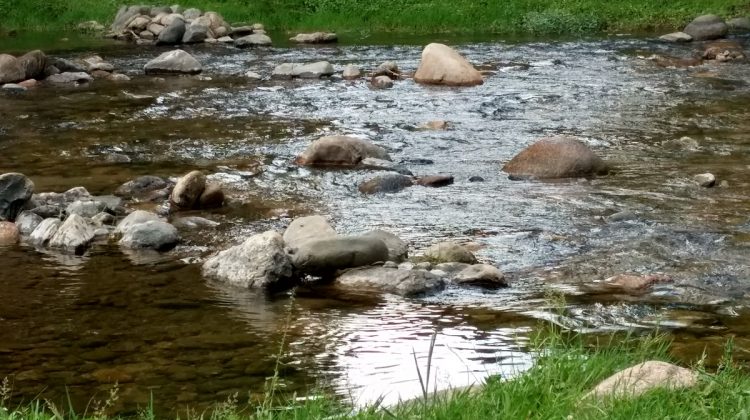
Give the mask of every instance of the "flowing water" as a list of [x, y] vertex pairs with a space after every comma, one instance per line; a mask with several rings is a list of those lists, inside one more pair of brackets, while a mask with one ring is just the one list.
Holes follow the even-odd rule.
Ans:
[[[249, 81], [242, 74], [249, 69], [267, 75], [278, 63], [330, 60], [339, 71], [348, 63], [369, 69], [386, 60], [396, 60], [403, 71], [415, 71], [426, 38], [392, 39], [381, 37], [333, 46], [242, 51], [222, 46], [187, 47], [205, 66], [201, 77], [144, 77], [142, 66], [163, 50], [87, 40], [44, 41], [61, 56], [75, 59], [96, 53], [133, 78], [129, 83], [100, 81], [77, 88], [42, 87], [20, 95], [0, 94], [0, 173], [19, 171], [33, 179], [37, 191], [62, 191], [80, 185], [97, 194], [111, 194], [121, 183], [143, 174], [176, 177], [198, 168], [226, 189], [230, 202], [220, 210], [194, 213], [221, 223], [218, 227], [185, 232], [182, 246], [155, 259], [124, 253], [115, 245], [99, 245], [83, 256], [62, 255], [23, 245], [0, 250], [0, 377], [10, 378], [16, 402], [41, 397], [82, 409], [93, 399], [103, 400], [115, 380], [119, 385], [118, 410], [127, 414], [153, 400], [160, 411], [201, 409], [237, 393], [241, 402], [262, 400], [266, 382], [278, 367], [283, 392], [305, 394], [321, 390], [335, 392], [354, 404], [413, 397], [421, 392], [416, 368], [426, 369], [430, 338], [436, 333], [431, 380], [440, 388], [476, 383], [493, 374], [512, 376], [534, 363], [528, 347], [533, 328], [544, 319], [590, 334], [661, 329], [671, 333], [677, 358], [693, 361], [706, 349], [717, 355], [727, 337], [735, 336], [737, 358], [745, 361], [749, 349], [750, 223], [750, 68], [747, 63], [707, 64], [694, 68], [663, 68], [646, 58], [655, 53], [687, 58], [700, 49], [697, 45], [666, 45], [643, 38], [617, 37], [587, 40], [524, 42], [481, 39], [445, 39], [482, 69], [491, 71], [483, 86], [461, 89], [420, 86], [407, 79], [388, 90], [371, 90], [365, 80]], [[342, 233], [384, 228], [409, 241], [412, 255], [433, 242], [449, 239], [476, 243], [479, 259], [499, 266], [511, 279], [511, 287], [494, 291], [451, 287], [432, 297], [409, 299], [344, 291], [331, 286], [305, 286], [291, 294], [268, 295], [209, 282], [200, 276], [200, 262], [209, 255], [266, 229], [283, 229], [295, 216], [324, 213]], [[441, 189], [414, 187], [395, 194], [362, 197], [356, 185], [375, 173], [363, 170], [335, 171], [298, 168], [290, 161], [314, 139], [332, 133], [361, 135], [388, 149], [393, 157], [417, 175], [453, 174], [457, 182]], [[557, 134], [578, 135], [617, 168], [611, 175], [593, 180], [510, 182], [499, 167], [538, 137]], [[589, 286], [614, 274], [625, 273], [665, 273], [675, 280], [638, 296], [597, 292]], [[712, 172], [727, 185], [706, 190], [693, 184], [692, 175]], [[418, 131], [417, 125], [436, 118], [450, 121], [447, 131]], [[31, 43], [0, 39], [2, 52], [31, 49]], [[563, 310], [547, 298], [551, 289], [566, 296]]]

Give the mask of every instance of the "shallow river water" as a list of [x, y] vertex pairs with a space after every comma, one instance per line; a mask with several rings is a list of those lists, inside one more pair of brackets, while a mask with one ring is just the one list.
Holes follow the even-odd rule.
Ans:
[[[118, 410], [127, 414], [153, 400], [160, 411], [201, 409], [237, 393], [241, 402], [260, 400], [280, 353], [282, 392], [302, 394], [329, 390], [356, 404], [412, 398], [421, 392], [416, 368], [426, 369], [431, 335], [437, 334], [431, 372], [439, 388], [477, 383], [492, 374], [511, 376], [532, 365], [528, 342], [539, 321], [548, 320], [588, 334], [663, 329], [674, 339], [673, 354], [689, 363], [705, 350], [716, 356], [728, 337], [735, 336], [737, 358], [749, 360], [750, 220], [750, 66], [746, 63], [714, 63], [692, 68], [663, 68], [647, 58], [654, 53], [688, 58], [700, 50], [700, 45], [666, 45], [648, 39], [623, 36], [588, 40], [536, 42], [445, 39], [366, 39], [334, 46], [304, 48], [284, 46], [250, 51], [221, 46], [187, 47], [204, 65], [202, 77], [144, 77], [142, 66], [165, 49], [95, 41], [56, 42], [46, 50], [70, 59], [97, 53], [133, 79], [123, 83], [102, 81], [76, 88], [42, 87], [21, 95], [0, 94], [0, 172], [22, 172], [34, 181], [37, 191], [63, 191], [80, 185], [97, 194], [111, 194], [121, 183], [143, 174], [176, 177], [197, 168], [224, 185], [230, 200], [224, 209], [194, 213], [220, 223], [219, 227], [184, 233], [184, 244], [154, 260], [123, 253], [116, 245], [98, 246], [83, 256], [60, 255], [24, 245], [0, 250], [0, 378], [9, 377], [17, 402], [43, 397], [82, 409], [93, 399], [104, 400], [114, 381], [119, 384]], [[268, 228], [283, 229], [295, 216], [324, 213], [341, 233], [386, 228], [408, 241], [414, 256], [431, 243], [448, 239], [475, 243], [479, 259], [499, 266], [510, 278], [511, 287], [495, 291], [450, 288], [432, 297], [411, 299], [310, 286], [272, 296], [205, 281], [200, 274], [200, 262], [207, 256]], [[368, 69], [394, 59], [405, 72], [415, 71], [423, 44], [432, 41], [451, 43], [481, 69], [490, 71], [483, 86], [459, 89], [421, 86], [404, 79], [388, 90], [372, 90], [364, 80], [249, 81], [242, 75], [249, 70], [268, 75], [278, 63], [328, 60], [339, 70], [349, 63]], [[314, 139], [332, 133], [361, 135], [384, 147], [416, 175], [452, 174], [457, 182], [445, 188], [414, 187], [395, 194], [362, 197], [356, 186], [374, 171], [336, 171], [298, 168], [290, 162]], [[578, 135], [617, 170], [599, 179], [555, 182], [509, 181], [499, 167], [536, 138], [557, 134]], [[674, 281], [638, 296], [592, 292], [592, 284], [619, 273], [668, 274]], [[708, 189], [693, 184], [692, 175], [711, 171], [725, 186]], [[438, 118], [450, 122], [447, 131], [417, 131], [417, 125]], [[20, 52], [32, 44], [0, 39], [0, 52]], [[550, 291], [566, 295], [564, 311], [548, 299]]]

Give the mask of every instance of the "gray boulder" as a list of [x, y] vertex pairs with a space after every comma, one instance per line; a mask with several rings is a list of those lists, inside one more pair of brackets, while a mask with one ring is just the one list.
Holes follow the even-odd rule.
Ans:
[[284, 249], [284, 242], [281, 236], [272, 230], [250, 237], [243, 243], [220, 252], [206, 261], [203, 266], [202, 271], [204, 276], [246, 288], [282, 288], [292, 283], [294, 272], [292, 264]]
[[128, 230], [137, 225], [145, 223], [149, 221], [161, 221], [162, 219], [157, 215], [153, 213], [142, 210], [137, 210], [131, 213], [118, 223], [114, 233], [117, 234], [125, 234]]
[[203, 14], [201, 10], [196, 8], [187, 8], [183, 13], [183, 17], [184, 15], [185, 19], [190, 20], [196, 19], [198, 18]]
[[42, 51], [38, 50], [29, 52], [18, 58], [18, 64], [24, 71], [24, 79], [43, 79], [45, 75], [45, 70], [47, 66], [47, 57]]
[[481, 286], [491, 288], [508, 286], [507, 285], [504, 274], [495, 267], [485, 264], [476, 264], [465, 268], [456, 274], [453, 278], [453, 282], [457, 284]]
[[30, 242], [38, 246], [47, 246], [58, 230], [63, 221], [57, 218], [46, 218], [33, 230], [29, 237]]
[[100, 212], [93, 216], [91, 219], [94, 224], [100, 227], [105, 226], [113, 225], [115, 221], [115, 216], [109, 213], [105, 212]]
[[206, 186], [206, 177], [201, 171], [192, 171], [180, 178], [180, 179], [175, 186], [170, 197], [170, 201], [179, 208], [184, 209], [189, 209], [196, 206]]
[[436, 263], [442, 263], [455, 262], [471, 264], [476, 264], [477, 262], [476, 257], [466, 248], [454, 242], [442, 242], [431, 246], [425, 250], [424, 255], [427, 258]]
[[365, 159], [369, 157], [386, 160], [391, 160], [386, 150], [365, 140], [349, 136], [325, 136], [315, 141], [299, 156], [295, 159], [295, 163], [305, 166], [356, 166]]
[[87, 68], [84, 64], [61, 58], [48, 58], [48, 62], [57, 69], [61, 72], [81, 73], [85, 73], [87, 70]]
[[99, 201], [87, 200], [77, 200], [67, 206], [66, 211], [68, 215], [72, 214], [76, 214], [82, 217], [86, 218], [90, 218], [107, 209], [107, 204], [103, 202]]
[[336, 283], [341, 286], [364, 291], [375, 290], [407, 297], [426, 294], [442, 290], [445, 286], [443, 279], [429, 272], [420, 270], [403, 270], [395, 268], [374, 267], [349, 270], [337, 278]]
[[376, 238], [382, 241], [388, 249], [388, 256], [387, 261], [399, 263], [407, 259], [408, 257], [408, 245], [399, 237], [389, 232], [381, 230], [374, 230], [364, 234], [363, 236]]
[[193, 21], [186, 29], [182, 39], [182, 43], [200, 43], [209, 38], [209, 27], [205, 25], [199, 24]]
[[202, 70], [202, 66], [193, 56], [186, 52], [178, 49], [164, 53], [147, 63], [144, 68], [146, 74], [199, 74]]
[[271, 46], [272, 42], [271, 38], [265, 34], [260, 34], [256, 33], [254, 34], [248, 35], [238, 38], [234, 40], [234, 45], [239, 48], [244, 48], [264, 46]]
[[136, 224], [125, 230], [124, 234], [119, 243], [122, 246], [133, 249], [153, 249], [159, 251], [166, 251], [175, 247], [180, 239], [177, 229], [172, 225], [166, 222], [159, 220], [150, 220]]
[[347, 80], [354, 80], [360, 78], [362, 75], [362, 70], [358, 67], [354, 65], [348, 65], [343, 69], [342, 76], [343, 78]]
[[176, 18], [171, 21], [171, 23], [164, 27], [159, 34], [156, 41], [156, 45], [161, 45], [165, 44], [168, 45], [177, 44], [181, 42], [183, 38], [186, 31], [186, 26], [184, 21], [178, 18]]
[[76, 214], [71, 214], [65, 219], [49, 242], [49, 246], [53, 248], [60, 248], [80, 255], [89, 247], [95, 236], [96, 226], [91, 222]]
[[0, 54], [0, 84], [13, 83], [25, 80], [25, 71], [18, 61], [18, 59], [11, 55], [5, 54]]
[[703, 15], [695, 19], [685, 27], [683, 31], [692, 37], [696, 41], [711, 40], [725, 37], [727, 35], [729, 28], [721, 17], [714, 15]]
[[283, 234], [283, 239], [288, 248], [297, 248], [308, 242], [323, 239], [331, 239], [337, 236], [336, 231], [330, 225], [324, 217], [316, 215], [297, 218], [292, 221]]
[[379, 175], [360, 184], [358, 188], [360, 192], [365, 194], [388, 193], [393, 193], [398, 192], [410, 186], [414, 185], [413, 181], [411, 177], [395, 173], [386, 173], [388, 174]]
[[295, 267], [303, 273], [314, 275], [329, 275], [340, 269], [360, 267], [388, 260], [388, 249], [382, 240], [373, 237], [361, 236], [340, 236], [334, 238], [309, 241], [298, 247], [289, 247], [287, 250]]
[[332, 75], [335, 73], [333, 66], [328, 61], [321, 61], [307, 64], [291, 63], [284, 63], [275, 67], [272, 73], [272, 76], [278, 78], [305, 78], [314, 79]]
[[299, 34], [294, 37], [290, 38], [290, 41], [298, 43], [308, 44], [312, 44], [329, 43], [337, 42], [338, 39], [336, 33], [322, 32], [316, 32], [312, 33], [303, 33]]
[[42, 217], [32, 212], [27, 210], [20, 213], [16, 218], [15, 222], [17, 227], [19, 231], [22, 235], [26, 236], [30, 235], [43, 220]]
[[750, 18], [744, 17], [739, 17], [731, 19], [726, 23], [731, 31], [737, 33], [741, 33], [750, 32]]
[[139, 5], [134, 6], [124, 6], [120, 8], [111, 26], [112, 32], [118, 33], [124, 31], [128, 25], [136, 16], [143, 15], [149, 16], [151, 7]]
[[31, 199], [34, 189], [34, 184], [29, 178], [22, 174], [18, 173], [5, 173], [0, 176], [0, 221], [13, 221], [24, 206]]
[[58, 74], [52, 75], [46, 78], [45, 81], [50, 83], [57, 84], [81, 84], [88, 83], [93, 81], [93, 77], [85, 72], [64, 72]]

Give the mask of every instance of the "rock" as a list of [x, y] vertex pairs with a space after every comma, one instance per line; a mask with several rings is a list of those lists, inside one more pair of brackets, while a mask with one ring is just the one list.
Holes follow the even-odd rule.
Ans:
[[18, 65], [24, 70], [24, 80], [31, 79], [43, 79], [45, 76], [45, 70], [47, 66], [47, 57], [42, 51], [38, 50], [29, 52], [18, 58]]
[[16, 217], [32, 196], [34, 188], [34, 184], [29, 178], [22, 174], [18, 173], [5, 173], [0, 176], [0, 221], [14, 221]]
[[379, 76], [386, 76], [394, 80], [400, 79], [401, 75], [400, 71], [396, 62], [392, 61], [386, 61], [377, 66], [371, 75], [374, 77]]
[[424, 251], [424, 256], [433, 262], [437, 263], [456, 262], [471, 264], [476, 264], [477, 262], [476, 257], [466, 248], [454, 242], [442, 242], [431, 246]]
[[134, 18], [128, 23], [127, 28], [128, 29], [135, 32], [139, 32], [145, 30], [151, 22], [151, 18], [147, 16], [139, 15]]
[[323, 239], [331, 239], [337, 236], [336, 232], [323, 216], [316, 215], [297, 218], [292, 221], [283, 234], [283, 239], [288, 248], [297, 248], [308, 242]]
[[432, 268], [432, 263], [430, 262], [419, 262], [421, 263], [417, 263], [414, 267], [415, 270], [421, 270], [430, 271]]
[[391, 161], [382, 159], [374, 158], [366, 158], [361, 161], [359, 166], [363, 168], [378, 170], [383, 170], [396, 172], [403, 175], [413, 176], [413, 174], [409, 169], [404, 166], [400, 164], [395, 163]]
[[259, 74], [258, 73], [251, 71], [249, 71], [245, 73], [245, 77], [252, 80], [261, 80], [264, 78]]
[[713, 187], [716, 183], [716, 178], [713, 174], [709, 173], [705, 173], [703, 174], [698, 174], [693, 177], [696, 183], [702, 187], [709, 188]]
[[330, 43], [337, 42], [337, 36], [335, 33], [321, 32], [315, 32], [313, 33], [303, 33], [299, 34], [294, 37], [290, 38], [290, 41], [298, 43], [311, 44]]
[[389, 232], [381, 230], [374, 230], [363, 234], [363, 236], [372, 237], [379, 239], [385, 244], [388, 249], [388, 256], [387, 261], [398, 263], [402, 262], [408, 258], [408, 245], [397, 236]]
[[99, 56], [92, 56], [84, 59], [83, 60], [87, 67], [87, 71], [90, 72], [99, 71], [112, 72], [115, 70], [114, 65], [105, 61]]
[[239, 48], [243, 48], [265, 46], [269, 46], [273, 43], [270, 37], [264, 34], [251, 34], [238, 38], [234, 40], [234, 45]]
[[84, 218], [90, 218], [103, 211], [107, 208], [106, 203], [98, 201], [86, 200], [87, 201], [78, 200], [68, 205], [65, 212], [69, 215], [76, 214]]
[[19, 93], [24, 92], [28, 90], [27, 88], [19, 84], [11, 83], [5, 83], [7, 84], [3, 84], [0, 88], [7, 91]]
[[371, 78], [371, 86], [378, 89], [385, 89], [392, 88], [394, 84], [392, 79], [386, 76], [376, 76]]
[[197, 20], [189, 25], [186, 29], [182, 39], [182, 43], [200, 43], [209, 38], [209, 27], [201, 24], [197, 24]]
[[284, 242], [280, 234], [273, 231], [269, 231], [250, 237], [241, 244], [220, 252], [206, 261], [203, 266], [202, 271], [204, 276], [226, 282], [237, 286], [249, 288], [282, 288], [290, 285], [293, 281], [294, 270], [291, 262], [284, 249]]
[[43, 220], [43, 218], [31, 211], [26, 210], [20, 213], [15, 219], [15, 223], [21, 235], [27, 236], [30, 235]]
[[163, 17], [162, 17], [159, 23], [165, 27], [165, 28], [173, 25], [175, 22], [180, 21], [185, 25], [185, 20], [184, 16], [178, 13], [172, 13]]
[[165, 28], [165, 26], [155, 23], [151, 23], [147, 28], [148, 31], [152, 33], [155, 37], [158, 37]]
[[699, 376], [695, 372], [672, 364], [660, 361], [647, 361], [621, 371], [609, 377], [600, 383], [584, 397], [584, 399], [592, 397], [603, 398], [601, 397], [628, 398], [635, 397], [656, 388], [678, 389], [691, 387], [697, 384]]
[[602, 284], [606, 287], [606, 292], [611, 292], [613, 288], [619, 289], [623, 291], [633, 293], [645, 291], [645, 290], [658, 283], [671, 282], [672, 280], [669, 276], [661, 275], [640, 275], [618, 274], [618, 275], [605, 279]]
[[6, 54], [0, 54], [0, 84], [13, 83], [25, 80], [25, 71], [16, 57]]
[[447, 121], [441, 120], [432, 120], [434, 121], [429, 121], [417, 127], [417, 129], [422, 130], [432, 130], [436, 131], [441, 130], [445, 130], [449, 127]]
[[[229, 26], [221, 15], [215, 12], [206, 12], [202, 18], [207, 20], [209, 28], [218, 36], [222, 36], [229, 34], [227, 28]], [[220, 35], [218, 34], [219, 28], [224, 28], [224, 32]]]
[[750, 32], [750, 18], [744, 17], [738, 17], [736, 18], [730, 19], [727, 23], [729, 30], [736, 33], [741, 33]]
[[219, 223], [208, 219], [196, 216], [189, 216], [185, 217], [180, 217], [172, 220], [172, 224], [179, 229], [196, 229], [211, 228], [215, 227], [219, 225]]
[[88, 83], [94, 80], [92, 76], [84, 72], [65, 72], [50, 76], [45, 79], [46, 82], [57, 84], [83, 84]]
[[723, 20], [723, 19], [715, 15], [703, 15], [695, 19], [685, 27], [683, 31], [692, 37], [694, 41], [699, 41], [716, 39], [725, 37], [728, 32], [728, 26]]
[[465, 268], [454, 276], [453, 281], [458, 284], [465, 285], [465, 284], [489, 287], [503, 287], [508, 286], [504, 275], [498, 268], [485, 264], [476, 264]]
[[115, 216], [109, 213], [105, 212], [100, 212], [93, 216], [91, 219], [94, 224], [98, 226], [104, 226], [113, 225], [115, 221]]
[[582, 177], [608, 173], [608, 167], [601, 159], [592, 152], [586, 144], [572, 137], [560, 136], [543, 138], [526, 148], [517, 155], [502, 168], [504, 172], [508, 173], [511, 179], [527, 179], [531, 178], [542, 179]]
[[12, 222], [6, 221], [0, 221], [0, 246], [4, 246], [15, 245], [19, 240], [20, 235], [19, 230], [16, 225]]
[[416, 184], [427, 187], [433, 187], [435, 188], [450, 185], [454, 183], [454, 177], [451, 175], [433, 175], [431, 176], [420, 177], [416, 180]]
[[344, 69], [342, 73], [342, 77], [347, 80], [354, 80], [360, 78], [362, 74], [362, 72], [360, 68], [356, 66], [352, 65], [347, 65]]
[[253, 34], [254, 30], [253, 26], [240, 26], [238, 27], [234, 27], [228, 34], [230, 37], [239, 38], [249, 35]]
[[119, 10], [111, 26], [111, 31], [115, 33], [119, 33], [125, 30], [130, 22], [138, 15], [148, 15], [150, 12], [150, 8], [143, 6], [122, 6]]
[[291, 63], [284, 63], [275, 67], [272, 73], [272, 76], [278, 78], [293, 78], [297, 77], [302, 78], [319, 78], [325, 76], [329, 76], [334, 74], [334, 68], [329, 62], [324, 61], [305, 64]]
[[338, 285], [365, 291], [375, 290], [407, 297], [426, 294], [442, 290], [445, 285], [441, 278], [426, 271], [416, 270], [401, 270], [396, 268], [378, 267], [373, 267], [350, 270], [338, 277], [336, 281]]
[[655, 55], [648, 58], [653, 61], [654, 61], [657, 66], [669, 68], [686, 68], [698, 66], [704, 62], [699, 58], [680, 58], [667, 56]]
[[104, 31], [105, 27], [101, 24], [96, 21], [88, 21], [82, 22], [77, 25], [77, 29], [82, 32], [95, 33]]
[[392, 160], [384, 149], [369, 142], [355, 137], [345, 136], [325, 136], [315, 141], [299, 156], [295, 159], [295, 163], [306, 166], [355, 166], [360, 163], [363, 159], [370, 157], [387, 160]]
[[159, 34], [156, 41], [157, 45], [164, 44], [170, 45], [172, 44], [176, 44], [182, 41], [183, 38], [186, 31], [186, 26], [184, 21], [175, 17]]
[[481, 85], [483, 82], [482, 75], [467, 61], [453, 49], [445, 45], [436, 43], [431, 43], [424, 48], [419, 66], [414, 76], [414, 80], [418, 83], [427, 84], [434, 84], [456, 86], [466, 86]]
[[485, 180], [483, 177], [479, 176], [472, 176], [469, 178], [469, 182], [484, 182]]
[[388, 258], [388, 249], [382, 240], [373, 237], [363, 236], [338, 236], [333, 238], [308, 241], [297, 247], [288, 247], [287, 250], [294, 266], [303, 273], [314, 275], [328, 275], [340, 269], [353, 268], [372, 264], [376, 262], [385, 262]]
[[149, 16], [154, 18], [161, 15], [167, 15], [173, 13], [173, 11], [171, 7], [165, 6], [155, 6], [157, 7], [152, 7], [150, 11]]
[[191, 20], [199, 18], [202, 14], [203, 14], [201, 10], [196, 8], [188, 8], [183, 12], [183, 16], [184, 16], [186, 20]]
[[410, 177], [395, 173], [387, 173], [389, 174], [380, 175], [362, 183], [359, 186], [359, 191], [365, 194], [388, 193], [395, 193], [413, 185], [413, 181]]
[[741, 45], [737, 41], [722, 40], [707, 45], [702, 57], [703, 59], [710, 60], [716, 60], [721, 62], [745, 59], [744, 51]]
[[73, 252], [80, 255], [85, 251], [94, 239], [96, 227], [91, 222], [76, 214], [71, 214], [65, 219], [49, 242], [49, 246], [55, 248], [61, 248]]
[[137, 210], [131, 213], [118, 223], [114, 233], [117, 234], [125, 234], [128, 230], [137, 225], [145, 223], [151, 221], [161, 221], [162, 219], [157, 215], [153, 213], [142, 210]]
[[80, 73], [84, 73], [87, 71], [87, 67], [84, 65], [70, 60], [59, 58], [48, 58], [48, 62], [56, 68], [61, 72]]
[[181, 13], [183, 13], [185, 9], [182, 6], [178, 5], [172, 5], [170, 8], [173, 13], [183, 14]]
[[201, 65], [193, 56], [186, 52], [178, 49], [167, 52], [148, 62], [144, 68], [146, 74], [196, 74], [201, 73], [202, 69]]
[[668, 42], [680, 43], [689, 42], [693, 39], [690, 35], [684, 32], [673, 32], [675, 33], [666, 34], [659, 37], [659, 39]]
[[145, 175], [125, 183], [116, 189], [114, 193], [115, 195], [127, 198], [138, 197], [142, 197], [153, 191], [162, 189], [167, 187], [168, 185], [167, 181], [159, 177], [155, 176]]
[[29, 241], [38, 246], [47, 246], [52, 238], [56, 234], [62, 222], [59, 218], [46, 218], [30, 233]]
[[181, 178], [175, 186], [170, 197], [170, 201], [176, 206], [183, 209], [190, 209], [196, 207], [201, 196], [206, 187], [206, 177], [201, 171], [192, 171]]
[[159, 251], [166, 251], [175, 247], [180, 239], [177, 229], [172, 225], [166, 222], [159, 220], [150, 220], [145, 222], [136, 224], [125, 230], [124, 234], [119, 243], [122, 246], [133, 249], [153, 249]]
[[200, 196], [198, 200], [198, 208], [205, 209], [218, 208], [223, 206], [225, 197], [223, 192], [220, 186], [215, 184], [208, 184], [203, 191]]

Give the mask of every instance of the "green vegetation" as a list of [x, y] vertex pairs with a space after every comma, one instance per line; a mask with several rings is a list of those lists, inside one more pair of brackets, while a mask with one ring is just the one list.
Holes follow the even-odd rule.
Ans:
[[[272, 30], [308, 30], [319, 29], [368, 33], [389, 31], [430, 34], [440, 32], [518, 34], [580, 34], [604, 31], [647, 31], [656, 29], [681, 27], [697, 15], [713, 13], [728, 17], [750, 14], [750, 3], [746, 0], [670, 0], [662, 1], [644, 0], [612, 1], [590, 0], [514, 0], [504, 1], [482, 0], [212, 0], [187, 0], [182, 5], [221, 12], [230, 22], [261, 22]], [[0, 0], [0, 24], [8, 28], [35, 29], [60, 29], [73, 27], [79, 22], [91, 20], [109, 24], [123, 0]]]
[[[371, 407], [356, 411], [330, 398], [309, 399], [301, 403], [291, 399], [287, 403], [262, 404], [258, 407], [241, 407], [234, 398], [219, 404], [213, 412], [198, 414], [182, 414], [182, 418], [223, 419], [309, 419], [332, 418], [378, 419], [470, 419], [493, 418], [522, 419], [631, 419], [635, 418], [666, 419], [746, 419], [750, 414], [750, 377], [731, 361], [731, 343], [716, 372], [708, 374], [700, 361], [694, 367], [700, 374], [699, 384], [691, 389], [675, 390], [657, 389], [633, 399], [583, 399], [584, 395], [603, 379], [620, 370], [646, 360], [668, 360], [668, 343], [661, 337], [630, 337], [590, 343], [582, 337], [545, 329], [535, 346], [539, 355], [536, 366], [513, 380], [492, 379], [479, 391], [466, 390], [428, 396], [429, 384], [422, 384], [427, 397], [390, 408]], [[20, 408], [8, 407], [4, 399], [0, 414], [0, 420], [23, 419], [42, 420], [107, 418], [104, 414], [117, 398], [116, 389], [105, 402], [96, 405], [88, 416], [77, 417], [63, 412], [47, 402], [35, 402]], [[138, 418], [146, 420], [156, 418], [151, 407], [145, 407]]]

